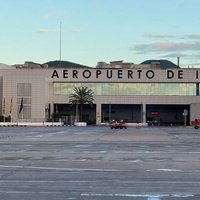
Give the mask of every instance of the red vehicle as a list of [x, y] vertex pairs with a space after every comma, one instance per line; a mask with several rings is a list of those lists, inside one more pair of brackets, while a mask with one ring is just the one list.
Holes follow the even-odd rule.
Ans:
[[195, 119], [194, 122], [194, 128], [197, 129], [200, 127], [200, 119]]
[[127, 129], [127, 127], [126, 123], [122, 120], [120, 122], [116, 121], [112, 121], [110, 124], [111, 129], [114, 129], [112, 128], [116, 129], [120, 128], [118, 129], [124, 129], [122, 128]]

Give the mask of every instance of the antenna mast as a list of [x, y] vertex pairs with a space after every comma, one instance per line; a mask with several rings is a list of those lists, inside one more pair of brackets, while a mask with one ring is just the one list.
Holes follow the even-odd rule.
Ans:
[[59, 56], [59, 61], [61, 61], [61, 55], [62, 51], [61, 53], [62, 49], [62, 33], [61, 35], [62, 31], [62, 22], [60, 22], [60, 47], [59, 51], [60, 49]]

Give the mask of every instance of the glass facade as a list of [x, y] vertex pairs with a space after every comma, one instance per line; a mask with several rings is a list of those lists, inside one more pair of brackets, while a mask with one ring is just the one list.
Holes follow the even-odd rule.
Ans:
[[31, 96], [31, 84], [29, 83], [18, 83], [17, 86], [17, 95], [20, 96], [29, 96], [27, 97]]
[[140, 95], [166, 95], [171, 96], [169, 95], [190, 96], [196, 96], [196, 84], [194, 83], [54, 83], [53, 90], [54, 88], [54, 95], [68, 95], [72, 93], [73, 93], [73, 89], [76, 87], [83, 87], [81, 86], [87, 87], [93, 91], [95, 96], [102, 96], [106, 95], [113, 96], [119, 96]]
[[[18, 114], [18, 119], [31, 119], [31, 100], [32, 102], [31, 95], [31, 91], [32, 85], [29, 83], [18, 83], [17, 86], [17, 98]], [[23, 108], [22, 112], [19, 112], [21, 106], [23, 106]], [[21, 105], [22, 103], [23, 102], [23, 105]], [[23, 101], [22, 100], [23, 97]]]

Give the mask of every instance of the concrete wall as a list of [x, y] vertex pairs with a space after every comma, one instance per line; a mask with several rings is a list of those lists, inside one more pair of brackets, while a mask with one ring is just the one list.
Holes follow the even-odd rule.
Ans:
[[[32, 87], [31, 88], [31, 118], [36, 120], [39, 119], [44, 120], [45, 118], [45, 108], [46, 98], [45, 75], [44, 71], [40, 70], [24, 70], [18, 69], [16, 70], [8, 70], [1, 72], [3, 76], [3, 98], [5, 98], [6, 102], [6, 115], [10, 115], [9, 110], [11, 99], [12, 98], [13, 99], [12, 120], [14, 121], [18, 121], [17, 116], [18, 109], [17, 104], [17, 84], [20, 83], [31, 83]], [[19, 106], [19, 101], [18, 104]]]
[[[170, 71], [164, 70], [143, 70], [140, 72], [137, 70], [132, 70], [130, 74], [127, 69], [122, 70], [112, 69], [113, 77], [108, 79], [106, 69], [102, 69], [97, 73], [97, 69], [78, 69], [74, 72], [78, 72], [77, 77], [73, 74], [73, 69], [65, 70], [67, 69], [56, 69], [58, 76], [54, 73], [55, 69], [8, 69], [4, 70], [0, 70], [0, 77], [3, 77], [3, 82], [2, 93], [0, 101], [2, 106], [2, 99], [6, 98], [6, 113], [9, 114], [10, 99], [13, 98], [13, 108], [12, 117], [13, 121], [17, 121], [17, 83], [32, 83], [31, 119], [45, 120], [45, 108], [48, 108], [49, 104], [53, 105], [55, 103], [64, 103], [68, 102], [68, 97], [64, 96], [53, 96], [53, 82], [169, 82], [174, 83], [181, 82], [200, 82], [200, 69], [176, 69]], [[101, 119], [101, 104], [108, 104], [111, 102], [114, 104], [175, 104], [182, 104], [191, 105], [191, 120], [197, 117], [200, 117], [200, 96], [137, 96], [94, 96], [94, 102], [97, 106], [96, 115], [97, 123], [100, 123]], [[145, 109], [142, 114], [144, 119], [145, 113]], [[173, 78], [169, 76], [173, 74]]]
[[190, 107], [190, 111], [191, 115], [190, 118], [191, 116], [191, 121], [193, 121], [197, 118], [200, 118], [200, 103], [192, 103]]

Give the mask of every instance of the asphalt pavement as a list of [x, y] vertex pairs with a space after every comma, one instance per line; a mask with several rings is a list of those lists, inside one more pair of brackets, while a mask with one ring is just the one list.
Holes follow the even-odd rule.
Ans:
[[106, 126], [89, 126], [85, 127], [0, 127], [0, 200], [123, 200], [135, 199], [142, 200], [189, 200], [200, 200], [200, 130], [197, 130], [192, 127], [129, 127], [126, 129], [111, 129]]

